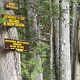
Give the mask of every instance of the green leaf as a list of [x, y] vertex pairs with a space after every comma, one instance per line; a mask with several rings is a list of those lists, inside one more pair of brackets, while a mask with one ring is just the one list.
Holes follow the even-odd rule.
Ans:
[[0, 18], [0, 24], [4, 22], [6, 20], [4, 18]]
[[6, 10], [0, 9], [0, 14], [5, 14], [6, 12]]

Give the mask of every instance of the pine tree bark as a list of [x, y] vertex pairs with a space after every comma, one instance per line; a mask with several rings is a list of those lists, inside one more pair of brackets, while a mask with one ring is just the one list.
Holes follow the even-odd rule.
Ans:
[[61, 4], [60, 9], [61, 7], [60, 11], [63, 13], [61, 13], [60, 22], [60, 34], [59, 32], [60, 36], [59, 34], [60, 42], [59, 40], [60, 44], [59, 48], [60, 50], [60, 70], [59, 77], [60, 75], [60, 80], [71, 80], [71, 69], [70, 56], [70, 32], [69, 27], [70, 29], [69, 24], [69, 2], [66, 0], [61, 0]]
[[[2, 26], [0, 26], [0, 80], [23, 80], [21, 78], [21, 74], [20, 59], [20, 54], [18, 52], [9, 50], [4, 50], [4, 44], [5, 46], [4, 40], [5, 38], [14, 39], [18, 39], [18, 35], [17, 30], [15, 27], [7, 28], [6, 26], [6, 28]], [[0, 0], [0, 6], [3, 10], [5, 6], [5, 2], [10, 0]], [[8, 10], [7, 13], [8, 14], [12, 15], [13, 14], [15, 13], [11, 10]]]

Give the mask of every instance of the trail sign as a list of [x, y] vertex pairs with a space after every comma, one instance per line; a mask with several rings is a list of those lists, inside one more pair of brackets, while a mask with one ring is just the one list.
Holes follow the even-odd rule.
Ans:
[[16, 40], [10, 39], [5, 39], [4, 43], [5, 41], [5, 49], [15, 50], [19, 52], [27, 52], [29, 49], [29, 42], [25, 41]]
[[10, 15], [6, 14], [2, 14], [2, 17], [6, 19], [6, 20], [7, 21], [3, 22], [3, 26], [12, 27], [25, 27], [25, 20], [26, 18], [22, 16]]
[[12, 2], [6, 2], [6, 9], [18, 10], [18, 8], [17, 4], [16, 4]]

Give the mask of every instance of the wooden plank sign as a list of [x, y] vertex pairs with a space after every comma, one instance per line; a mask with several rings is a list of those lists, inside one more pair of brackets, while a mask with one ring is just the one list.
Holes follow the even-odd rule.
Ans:
[[3, 21], [3, 26], [12, 27], [25, 27], [25, 20], [26, 18], [22, 16], [19, 16], [13, 15], [4, 14], [1, 16], [7, 20], [4, 22]]
[[15, 50], [19, 52], [27, 52], [29, 49], [29, 42], [17, 40], [9, 39], [5, 39], [5, 49]]
[[12, 2], [6, 2], [6, 9], [18, 10], [18, 8], [17, 4], [16, 4]]

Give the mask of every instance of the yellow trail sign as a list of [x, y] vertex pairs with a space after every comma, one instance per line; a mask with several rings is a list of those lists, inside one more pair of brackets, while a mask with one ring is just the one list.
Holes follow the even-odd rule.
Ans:
[[18, 40], [8, 39], [3, 40], [5, 41], [5, 49], [15, 50], [19, 52], [27, 52], [29, 49], [29, 45], [30, 43], [26, 41], [24, 41]]
[[12, 15], [4, 14], [1, 16], [7, 20], [4, 22], [3, 21], [3, 26], [12, 27], [25, 27], [25, 22], [26, 18], [24, 16], [20, 16]]

